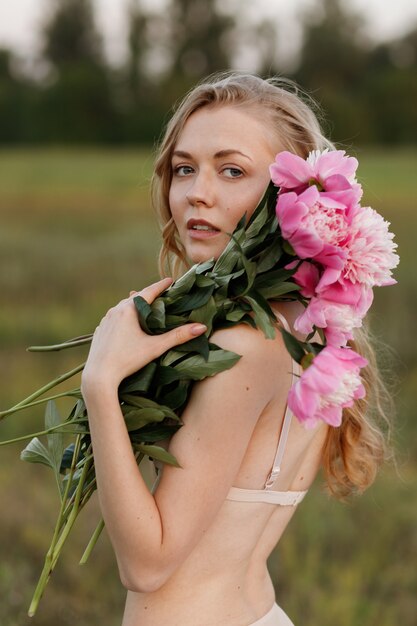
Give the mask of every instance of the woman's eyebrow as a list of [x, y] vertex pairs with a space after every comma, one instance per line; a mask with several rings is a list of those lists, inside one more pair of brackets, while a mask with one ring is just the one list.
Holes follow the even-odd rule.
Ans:
[[[222, 158], [226, 156], [229, 156], [233, 154], [238, 154], [252, 161], [251, 157], [236, 149], [226, 149], [217, 152], [214, 154], [214, 158]], [[173, 151], [173, 156], [177, 156], [179, 157], [192, 159], [192, 155], [186, 151], [178, 150]]]

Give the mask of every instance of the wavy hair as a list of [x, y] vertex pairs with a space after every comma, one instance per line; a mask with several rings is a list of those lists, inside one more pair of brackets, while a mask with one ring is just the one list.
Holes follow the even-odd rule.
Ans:
[[[169, 202], [169, 193], [172, 177], [171, 159], [173, 151], [186, 122], [193, 113], [204, 107], [230, 106], [243, 108], [259, 119], [268, 121], [268, 127], [277, 137], [277, 150], [287, 150], [305, 158], [311, 150], [334, 149], [334, 145], [323, 134], [319, 120], [320, 112], [315, 102], [292, 81], [279, 77], [264, 79], [251, 74], [235, 72], [226, 72], [212, 75], [192, 89], [177, 106], [167, 126], [156, 155], [155, 166], [151, 184], [152, 202], [162, 232], [162, 244], [159, 255], [158, 266], [161, 277], [169, 275], [176, 279], [190, 266], [170, 211]], [[389, 397], [379, 372], [368, 329], [358, 329], [350, 346], [368, 359], [369, 364], [362, 372], [367, 394], [365, 398], [356, 402], [353, 407], [345, 409], [341, 427], [330, 428], [323, 448], [322, 461], [328, 490], [333, 495], [341, 499], [355, 492], [362, 492], [374, 482], [378, 468], [389, 455], [389, 435], [390, 431], [388, 413]]]

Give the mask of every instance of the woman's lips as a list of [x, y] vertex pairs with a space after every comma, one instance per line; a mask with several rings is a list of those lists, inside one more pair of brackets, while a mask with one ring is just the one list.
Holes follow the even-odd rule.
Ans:
[[187, 231], [191, 238], [201, 240], [211, 238], [217, 235], [221, 232], [217, 227], [217, 226], [202, 218], [192, 218], [187, 221]]
[[221, 231], [205, 230], [198, 230], [190, 228], [187, 231], [189, 235], [191, 238], [201, 240], [211, 238], [221, 234]]

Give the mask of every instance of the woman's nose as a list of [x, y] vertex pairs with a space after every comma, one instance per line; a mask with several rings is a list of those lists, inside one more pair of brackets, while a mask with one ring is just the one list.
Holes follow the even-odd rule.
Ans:
[[198, 204], [203, 204], [209, 207], [214, 206], [214, 192], [213, 185], [208, 176], [200, 174], [195, 177], [186, 194], [186, 198], [191, 205], [194, 206]]

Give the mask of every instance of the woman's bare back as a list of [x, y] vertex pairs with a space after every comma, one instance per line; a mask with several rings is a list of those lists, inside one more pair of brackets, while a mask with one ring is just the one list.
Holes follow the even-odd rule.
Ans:
[[[258, 502], [244, 502], [225, 500], [213, 521], [191, 553], [162, 587], [150, 593], [128, 591], [123, 626], [217, 626], [224, 624], [230, 626], [241, 626], [257, 620], [269, 610], [274, 602], [275, 593], [266, 565], [267, 558], [278, 542], [297, 507]], [[263, 489], [273, 462], [286, 405], [286, 395], [291, 383], [291, 361], [278, 335], [277, 348], [288, 365], [288, 380], [277, 384], [277, 392], [265, 408], [257, 421], [233, 485], [243, 489]], [[327, 426], [321, 423], [315, 430], [306, 430], [293, 418], [290, 428], [281, 470], [273, 486], [274, 491], [306, 490], [314, 480], [320, 465], [322, 448], [326, 437]], [[297, 304], [281, 303], [277, 307], [286, 317], [291, 325], [297, 313]]]

